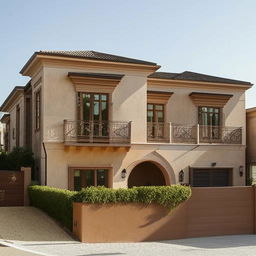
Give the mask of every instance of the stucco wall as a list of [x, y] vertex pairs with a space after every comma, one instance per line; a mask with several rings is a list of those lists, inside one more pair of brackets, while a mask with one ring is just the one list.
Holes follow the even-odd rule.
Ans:
[[150, 90], [165, 91], [173, 92], [172, 96], [168, 102], [166, 112], [167, 122], [170, 122], [174, 124], [193, 125], [198, 124], [198, 110], [197, 106], [193, 103], [189, 96], [190, 93], [195, 92], [209, 93], [226, 94], [230, 94], [234, 96], [226, 103], [223, 109], [223, 116], [222, 120], [223, 122], [222, 126], [239, 127], [243, 127], [243, 144], [245, 144], [246, 136], [246, 125], [245, 118], [246, 120], [245, 101], [245, 95], [244, 91], [235, 89], [213, 89], [185, 88], [173, 85], [168, 86], [159, 86], [149, 85]]
[[[183, 169], [185, 174], [184, 184], [189, 182], [189, 167], [198, 167], [211, 168], [211, 165], [214, 161], [216, 164], [215, 168], [233, 168], [233, 185], [238, 186], [245, 185], [245, 176], [239, 176], [239, 166], [245, 164], [245, 150], [243, 146], [215, 146], [211, 145], [201, 146], [195, 146], [171, 145], [167, 146], [151, 145], [133, 145], [128, 152], [126, 148], [121, 148], [79, 147], [65, 147], [59, 143], [46, 143], [46, 147], [48, 154], [48, 185], [68, 189], [68, 167], [111, 167], [113, 171], [113, 188], [127, 187], [128, 177], [134, 167], [138, 164], [144, 161], [152, 161], [162, 166], [169, 174], [170, 183], [174, 184], [178, 183], [178, 174]], [[121, 179], [121, 171], [126, 168], [127, 174], [125, 179]]]
[[15, 146], [16, 148], [16, 109], [18, 105], [20, 108], [20, 130], [19, 143], [21, 147], [24, 146], [25, 133], [24, 128], [24, 123], [25, 125], [24, 118], [24, 96], [22, 95], [20, 95], [10, 109], [9, 113], [10, 115], [10, 137], [9, 135], [10, 141], [10, 150], [12, 150]]
[[[64, 188], [67, 188], [67, 168], [72, 165], [84, 167], [89, 167], [93, 165], [112, 165], [114, 173], [114, 187], [126, 187], [128, 181], [120, 179], [120, 172], [125, 168], [130, 172], [135, 165], [144, 159], [154, 159], [161, 162], [170, 173], [171, 183], [176, 183], [179, 171], [184, 169], [185, 175], [185, 182], [188, 182], [188, 173], [189, 167], [200, 167], [209, 168], [213, 162], [217, 163], [216, 167], [234, 168], [233, 179], [233, 185], [244, 185], [244, 177], [240, 177], [238, 172], [239, 166], [245, 166], [245, 102], [244, 91], [237, 89], [208, 89], [179, 87], [174, 85], [170, 86], [149, 85], [147, 89], [147, 80], [148, 73], [136, 71], [116, 70], [111, 69], [75, 68], [71, 66], [58, 66], [48, 63], [32, 78], [32, 85], [41, 77], [41, 83], [33, 90], [32, 97], [34, 117], [34, 91], [41, 86], [42, 108], [42, 127], [39, 133], [35, 134], [33, 141], [34, 149], [40, 159], [42, 172], [41, 179], [44, 184], [44, 173], [45, 155], [41, 144], [46, 143], [47, 155], [47, 167], [48, 185]], [[132, 146], [127, 153], [124, 149], [85, 147], [63, 147], [63, 119], [77, 120], [76, 97], [76, 92], [73, 84], [68, 77], [68, 72], [89, 72], [123, 74], [124, 76], [111, 95], [110, 110], [110, 116], [113, 121], [132, 121], [132, 132], [131, 136]], [[197, 108], [188, 96], [192, 92], [203, 92], [229, 94], [233, 95], [224, 108], [223, 126], [243, 127], [243, 146], [221, 145], [189, 145], [147, 144], [146, 108], [147, 98], [146, 89], [174, 92], [167, 105], [166, 114], [166, 122], [171, 122], [175, 124], [193, 125], [197, 124]]]
[[132, 121], [132, 142], [146, 142], [146, 93], [147, 89], [146, 78], [149, 73], [139, 72], [133, 72], [112, 70], [84, 69], [61, 68], [51, 67], [44, 67], [44, 87], [43, 91], [44, 103], [44, 126], [43, 137], [44, 141], [51, 141], [56, 142], [63, 141], [63, 123], [64, 119], [71, 120], [77, 120], [76, 97], [76, 92], [73, 84], [68, 77], [68, 72], [88, 72], [124, 74], [125, 76], [115, 89], [112, 95], [110, 105], [110, 115], [113, 121]]

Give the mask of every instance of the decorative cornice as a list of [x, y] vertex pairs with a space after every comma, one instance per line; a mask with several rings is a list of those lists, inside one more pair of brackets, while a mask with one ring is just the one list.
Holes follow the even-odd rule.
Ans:
[[189, 96], [196, 106], [203, 106], [220, 107], [224, 107], [231, 97], [233, 97], [233, 95], [227, 94], [220, 94], [206, 93], [192, 92]]
[[68, 75], [69, 79], [70, 78], [74, 85], [76, 91], [85, 92], [99, 92], [112, 93], [115, 88], [119, 83], [124, 75], [122, 75], [97, 73], [76, 73], [70, 72]]
[[148, 90], [147, 93], [147, 102], [149, 103], [153, 103], [166, 104], [170, 98], [173, 94], [173, 92], [169, 92], [155, 91]]
[[147, 82], [149, 86], [162, 86], [170, 88], [189, 88], [218, 89], [224, 89], [228, 90], [233, 89], [243, 90], [244, 91], [252, 87], [250, 86], [252, 85], [236, 84], [219, 83], [209, 82], [194, 81], [182, 80], [176, 80], [164, 79], [152, 78], [148, 78]]

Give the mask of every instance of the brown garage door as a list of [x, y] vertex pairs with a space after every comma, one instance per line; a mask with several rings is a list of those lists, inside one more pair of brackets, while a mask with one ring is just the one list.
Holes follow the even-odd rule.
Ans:
[[190, 170], [190, 182], [191, 186], [198, 187], [216, 187], [231, 186], [232, 184], [232, 169], [216, 169], [218, 168], [210, 169], [194, 169], [194, 168]]

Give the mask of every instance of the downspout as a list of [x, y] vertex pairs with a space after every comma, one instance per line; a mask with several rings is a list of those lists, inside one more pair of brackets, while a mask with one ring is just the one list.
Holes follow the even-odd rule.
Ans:
[[45, 186], [47, 186], [47, 152], [45, 147], [45, 143], [44, 142], [42, 143], [43, 147], [45, 156]]

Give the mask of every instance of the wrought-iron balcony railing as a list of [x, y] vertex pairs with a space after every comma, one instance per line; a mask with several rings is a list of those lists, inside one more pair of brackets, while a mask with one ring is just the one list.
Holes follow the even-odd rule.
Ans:
[[171, 142], [174, 143], [189, 143], [196, 144], [197, 142], [197, 126], [195, 125], [184, 125], [172, 124], [171, 127]]
[[165, 142], [178, 144], [181, 143], [197, 144], [202, 143], [231, 144], [242, 144], [242, 127], [232, 127], [212, 126], [190, 125], [184, 125], [165, 123], [147, 123], [148, 131], [148, 142]]
[[131, 132], [131, 122], [107, 121], [84, 121], [78, 120], [74, 121], [64, 120], [64, 142], [69, 143], [96, 143], [119, 144], [130, 144]]
[[212, 126], [199, 126], [199, 139], [200, 143], [213, 143], [232, 144], [242, 144], [242, 128], [240, 127], [232, 127]]
[[170, 123], [158, 122], [148, 122], [147, 125], [147, 135], [148, 141], [154, 141], [165, 142], [169, 142], [170, 138]]

